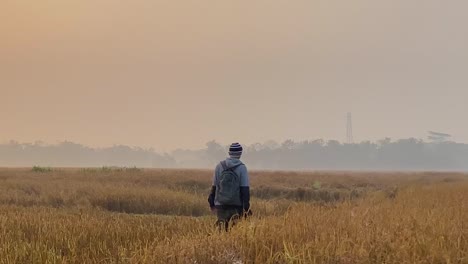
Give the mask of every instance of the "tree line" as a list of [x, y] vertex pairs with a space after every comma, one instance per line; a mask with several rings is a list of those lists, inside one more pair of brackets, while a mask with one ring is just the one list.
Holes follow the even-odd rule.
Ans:
[[[242, 158], [251, 169], [292, 170], [315, 170], [320, 169], [343, 170], [437, 170], [468, 171], [468, 144], [452, 142], [427, 142], [415, 138], [392, 140], [387, 138], [376, 142], [366, 141], [354, 144], [345, 144], [335, 140], [317, 140], [297, 141], [287, 140], [281, 143], [271, 141], [244, 146], [244, 154]], [[20, 143], [12, 141], [0, 145], [0, 166], [20, 167], [37, 165], [63, 167], [93, 167], [110, 166], [174, 168], [211, 168], [226, 156], [228, 147], [213, 141], [208, 142], [205, 148], [194, 150], [180, 149], [167, 153], [159, 153], [153, 149], [147, 149], [120, 145], [104, 148], [92, 148], [68, 141], [53, 145], [48, 145], [41, 143]]]

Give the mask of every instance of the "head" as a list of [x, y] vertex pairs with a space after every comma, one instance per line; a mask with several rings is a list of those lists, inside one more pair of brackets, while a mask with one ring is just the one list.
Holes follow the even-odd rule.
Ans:
[[243, 150], [242, 146], [238, 143], [232, 143], [229, 148], [229, 156], [232, 158], [240, 159]]

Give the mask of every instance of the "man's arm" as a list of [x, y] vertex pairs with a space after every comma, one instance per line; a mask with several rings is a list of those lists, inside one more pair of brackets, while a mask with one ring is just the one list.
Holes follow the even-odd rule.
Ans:
[[211, 191], [208, 198], [209, 205], [212, 210], [215, 206], [215, 200], [216, 186], [213, 185], [211, 188]]
[[216, 180], [217, 176], [218, 166], [216, 166], [214, 173], [211, 190], [209, 195], [208, 197], [208, 201], [211, 209], [213, 209], [215, 207], [215, 203], [216, 185]]
[[248, 186], [241, 186], [240, 189], [241, 196], [241, 200], [243, 205], [243, 209], [246, 213], [247, 212], [250, 210], [250, 187]]
[[241, 199], [243, 206], [243, 208], [244, 212], [248, 212], [250, 209], [250, 187], [248, 171], [245, 165], [241, 167], [240, 175], [241, 181], [240, 191]]

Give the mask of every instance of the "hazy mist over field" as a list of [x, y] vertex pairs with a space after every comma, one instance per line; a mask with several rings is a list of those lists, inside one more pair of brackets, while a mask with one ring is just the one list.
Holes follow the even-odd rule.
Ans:
[[0, 0], [0, 263], [46, 263], [237, 264], [260, 263], [468, 263], [468, 1], [414, 0]]
[[156, 1], [150, 0], [118, 1], [4, 0], [0, 5], [0, 121], [0, 143], [12, 139], [27, 143], [41, 140], [53, 144], [67, 140], [95, 147], [104, 147], [120, 144], [132, 146], [152, 147], [161, 152], [181, 148], [202, 149], [208, 141], [215, 139], [225, 144], [236, 141], [251, 145], [256, 142], [315, 139], [345, 139], [345, 116], [348, 111], [353, 113], [355, 141], [391, 138], [425, 138], [427, 129], [451, 133], [455, 141], [468, 142], [467, 112], [468, 24], [467, 1], [379, 1], [367, 0], [345, 1], [313, 0], [279, 1]]

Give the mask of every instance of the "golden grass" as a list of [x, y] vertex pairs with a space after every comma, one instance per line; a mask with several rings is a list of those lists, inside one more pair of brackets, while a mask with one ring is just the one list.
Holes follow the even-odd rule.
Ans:
[[0, 263], [468, 263], [468, 177], [462, 174], [424, 173], [276, 172], [254, 172], [251, 177], [254, 217], [241, 223], [228, 233], [217, 233], [213, 226], [215, 219], [209, 212], [206, 199], [210, 186], [211, 172], [203, 170], [119, 170], [107, 169], [55, 169], [49, 172], [27, 169], [0, 169]]

